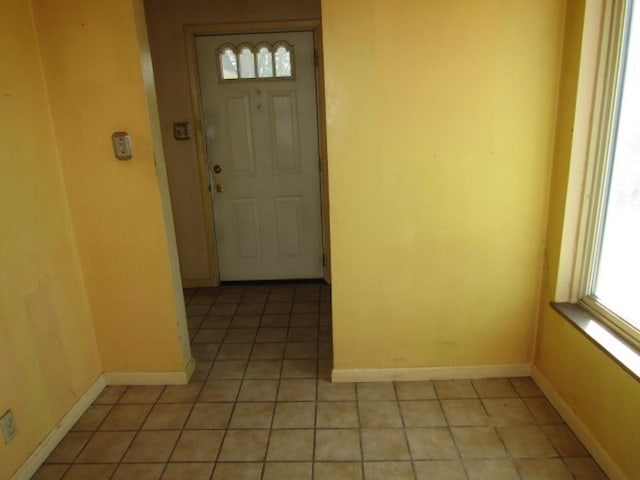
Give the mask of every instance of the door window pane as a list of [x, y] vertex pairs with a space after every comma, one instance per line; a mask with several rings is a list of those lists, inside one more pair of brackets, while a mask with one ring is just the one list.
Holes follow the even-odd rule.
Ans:
[[272, 44], [265, 42], [260, 42], [256, 45], [245, 42], [238, 46], [229, 44], [222, 46], [219, 54], [220, 80], [255, 80], [262, 79], [287, 78], [293, 76], [293, 47], [283, 42]]
[[258, 73], [258, 77], [262, 78], [266, 78], [273, 77], [273, 65], [272, 52], [266, 47], [264, 46], [259, 48], [257, 57]]
[[291, 55], [288, 49], [283, 46], [279, 46], [275, 52], [275, 69], [277, 77], [290, 77], [292, 69], [291, 66]]
[[240, 67], [240, 78], [256, 78], [255, 69], [255, 64], [254, 55], [252, 51], [247, 47], [243, 47], [240, 51], [239, 59]]
[[238, 72], [236, 55], [231, 48], [225, 48], [220, 55], [220, 61], [221, 75], [223, 79], [238, 79]]

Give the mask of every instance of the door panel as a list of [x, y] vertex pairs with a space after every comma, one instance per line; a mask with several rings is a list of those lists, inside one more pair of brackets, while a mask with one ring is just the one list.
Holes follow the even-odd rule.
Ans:
[[301, 215], [302, 209], [302, 203], [300, 195], [293, 197], [281, 197], [276, 199], [276, 214], [278, 229], [278, 247], [280, 257], [298, 257], [302, 254], [301, 241], [303, 236], [302, 229], [303, 228]]
[[[196, 38], [196, 46], [202, 105], [205, 121], [207, 152], [220, 276], [222, 281], [272, 279], [323, 278], [321, 205], [313, 37], [311, 31], [263, 34], [204, 36]], [[285, 78], [221, 80], [218, 64], [221, 47], [252, 45], [258, 51], [265, 43], [275, 46], [284, 41], [292, 47], [292, 77]]]
[[257, 199], [235, 199], [232, 201], [233, 207], [233, 218], [235, 249], [236, 255], [243, 257], [258, 258], [260, 250], [260, 241], [258, 215]]
[[297, 114], [295, 98], [295, 92], [278, 92], [269, 95], [270, 115], [269, 121], [272, 129], [272, 134], [273, 156], [275, 160], [276, 173], [296, 173], [299, 171], [297, 138]]
[[236, 174], [252, 174], [255, 169], [253, 142], [253, 136], [250, 111], [250, 100], [249, 95], [244, 95], [239, 97], [233, 97], [227, 98], [226, 105], [226, 130], [230, 143], [230, 157], [232, 161], [233, 169]]

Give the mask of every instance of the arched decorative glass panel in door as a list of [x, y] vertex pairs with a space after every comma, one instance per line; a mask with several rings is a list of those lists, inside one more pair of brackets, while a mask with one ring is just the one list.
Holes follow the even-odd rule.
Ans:
[[251, 79], [256, 77], [255, 66], [255, 59], [254, 54], [252, 50], [249, 46], [242, 46], [240, 49], [239, 59], [240, 71], [240, 78], [245, 79]]
[[275, 67], [276, 77], [292, 77], [292, 69], [291, 48], [284, 44], [279, 44], [276, 49], [274, 54], [275, 60]]
[[273, 58], [271, 50], [267, 46], [263, 45], [258, 47], [257, 56], [258, 78], [271, 78], [274, 76], [273, 69]]
[[219, 49], [219, 77], [221, 81], [274, 80], [283, 80], [295, 77], [293, 47], [285, 42], [277, 42], [273, 44], [262, 42], [255, 46], [248, 43], [243, 43], [237, 46], [226, 44]]
[[220, 51], [219, 58], [219, 62], [220, 75], [223, 80], [239, 79], [238, 78], [237, 56], [232, 47], [228, 46], [223, 46]]

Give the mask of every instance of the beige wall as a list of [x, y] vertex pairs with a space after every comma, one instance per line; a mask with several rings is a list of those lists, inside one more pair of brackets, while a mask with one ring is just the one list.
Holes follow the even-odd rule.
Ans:
[[[181, 291], [174, 286], [180, 281], [172, 269], [169, 246], [172, 240], [163, 210], [160, 168], [164, 168], [162, 151], [154, 151], [150, 113], [140, 56], [141, 52], [135, 13], [135, 0], [120, 0], [101, 3], [72, 0], [35, 0], [34, 4], [35, 22], [39, 37], [53, 120], [77, 243], [104, 369], [108, 372], [184, 372], [188, 347]], [[111, 133], [120, 130], [130, 132], [134, 154], [130, 161], [116, 161], [111, 147]]]
[[102, 369], [70, 216], [56, 143], [29, 1], [11, 0], [0, 2], [0, 135], [0, 414], [11, 408], [17, 419], [18, 435], [9, 445], [0, 440], [0, 478], [7, 480], [101, 373]]
[[527, 2], [516, 0], [407, 1], [399, 8], [398, 3], [385, 0], [322, 0], [331, 223], [334, 365], [338, 369], [528, 364], [532, 360], [543, 252], [548, 184], [551, 165], [564, 10], [564, 1], [550, 0]]
[[172, 126], [174, 122], [186, 121], [194, 123], [189, 86], [183, 27], [187, 25], [225, 23], [320, 19], [320, 0], [281, 0], [269, 2], [250, 0], [229, 2], [217, 0], [206, 2], [198, 0], [146, 0], [145, 7], [154, 66], [162, 133], [168, 173], [182, 276], [186, 285], [206, 285], [211, 284], [205, 222], [202, 201], [209, 202], [209, 198], [202, 199], [194, 137], [189, 141], [178, 141], [173, 138]]
[[[541, 310], [535, 359], [535, 365], [553, 386], [602, 447], [629, 479], [640, 478], [640, 458], [637, 453], [637, 447], [640, 440], [640, 418], [637, 414], [637, 409], [640, 404], [640, 382], [607, 355], [549, 306], [549, 302], [553, 299], [560, 265], [560, 251], [563, 229], [574, 125], [582, 120], [576, 117], [576, 99], [580, 64], [581, 40], [585, 10], [585, 0], [568, 0], [564, 54], [554, 161], [550, 195], [550, 205], [547, 238], [547, 260], [540, 306]], [[589, 2], [592, 8], [599, 2]]]

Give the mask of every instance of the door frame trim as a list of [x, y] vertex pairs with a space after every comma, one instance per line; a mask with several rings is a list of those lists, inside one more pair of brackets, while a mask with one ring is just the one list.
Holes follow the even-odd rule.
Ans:
[[326, 132], [325, 100], [321, 20], [232, 23], [193, 25], [185, 25], [184, 30], [187, 64], [193, 116], [194, 131], [198, 163], [198, 168], [208, 255], [208, 263], [209, 277], [205, 281], [212, 286], [217, 286], [220, 282], [218, 264], [218, 257], [213, 216], [213, 208], [208, 176], [203, 117], [201, 106], [201, 92], [197, 68], [196, 45], [196, 37], [210, 35], [263, 33], [305, 31], [313, 33], [316, 62], [316, 96], [318, 141], [321, 194], [322, 239], [324, 258], [324, 280], [331, 284], [331, 266], [328, 172]]

